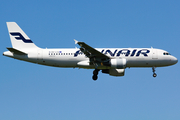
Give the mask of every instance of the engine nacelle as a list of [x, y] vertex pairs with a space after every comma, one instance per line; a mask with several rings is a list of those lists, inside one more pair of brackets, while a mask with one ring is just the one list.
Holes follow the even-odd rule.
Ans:
[[126, 59], [111, 59], [110, 62], [111, 68], [124, 69], [126, 66]]
[[125, 70], [126, 69], [116, 69], [110, 68], [112, 69], [106, 69], [102, 70], [102, 73], [104, 73], [108, 74], [112, 76], [124, 76]]

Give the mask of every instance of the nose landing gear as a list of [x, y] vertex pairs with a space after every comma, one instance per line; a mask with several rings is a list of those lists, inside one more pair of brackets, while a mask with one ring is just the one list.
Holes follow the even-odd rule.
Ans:
[[97, 69], [96, 68], [93, 72], [92, 80], [93, 79], [95, 82], [98, 78], [98, 74], [99, 70]]
[[152, 67], [153, 75], [153, 77], [157, 77], [157, 74], [155, 72], [155, 67]]

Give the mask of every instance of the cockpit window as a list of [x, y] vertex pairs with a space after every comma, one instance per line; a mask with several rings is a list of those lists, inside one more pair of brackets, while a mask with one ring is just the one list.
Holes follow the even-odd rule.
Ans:
[[164, 52], [163, 55], [172, 55], [170, 53]]

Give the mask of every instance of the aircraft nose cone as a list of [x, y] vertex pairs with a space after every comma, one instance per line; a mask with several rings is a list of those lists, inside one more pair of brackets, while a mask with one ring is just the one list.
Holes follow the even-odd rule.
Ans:
[[175, 57], [174, 57], [170, 60], [174, 63], [172, 64], [176, 64], [178, 61], [179, 60]]

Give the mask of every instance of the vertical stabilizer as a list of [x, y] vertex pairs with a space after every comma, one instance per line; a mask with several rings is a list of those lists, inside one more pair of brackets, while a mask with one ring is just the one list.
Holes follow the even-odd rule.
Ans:
[[20, 50], [23, 49], [31, 49], [38, 48], [30, 39], [18, 25], [14, 22], [7, 22], [7, 25], [9, 33], [10, 39], [11, 39], [12, 47]]

